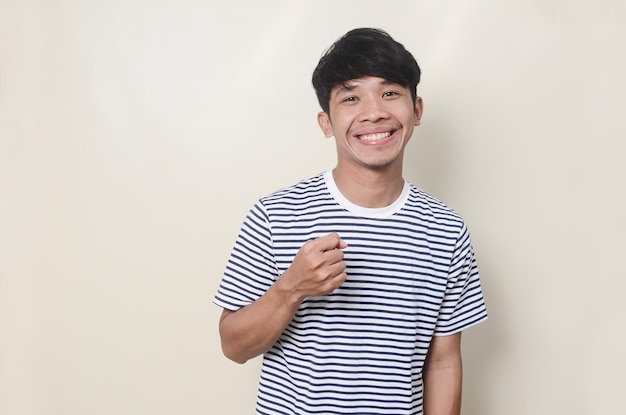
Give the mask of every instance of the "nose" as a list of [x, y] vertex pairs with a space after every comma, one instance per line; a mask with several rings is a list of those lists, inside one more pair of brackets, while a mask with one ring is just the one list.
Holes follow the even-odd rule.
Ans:
[[360, 121], [366, 121], [375, 122], [379, 120], [388, 118], [389, 114], [383, 102], [379, 99], [375, 97], [371, 97], [368, 99], [363, 101], [362, 107], [360, 115]]

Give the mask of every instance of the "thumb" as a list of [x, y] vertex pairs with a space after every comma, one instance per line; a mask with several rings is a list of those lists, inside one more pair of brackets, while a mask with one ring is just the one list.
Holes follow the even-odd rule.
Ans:
[[338, 244], [337, 247], [339, 249], [344, 249], [348, 247], [348, 244], [342, 239], [340, 239]]
[[334, 247], [332, 248], [337, 249], [343, 249], [347, 248], [348, 244], [335, 232], [329, 234], [335, 238], [336, 238], [336, 242]]

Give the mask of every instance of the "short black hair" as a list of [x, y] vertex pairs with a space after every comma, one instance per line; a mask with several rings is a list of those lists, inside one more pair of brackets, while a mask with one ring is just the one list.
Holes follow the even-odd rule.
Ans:
[[421, 71], [413, 55], [400, 43], [395, 40], [385, 31], [377, 28], [356, 28], [348, 32], [336, 41], [323, 55], [313, 73], [312, 82], [320, 105], [324, 112], [329, 113], [330, 94], [333, 88], [350, 80], [368, 76], [376, 76], [409, 88], [414, 102], [417, 98], [417, 86], [420, 80]]

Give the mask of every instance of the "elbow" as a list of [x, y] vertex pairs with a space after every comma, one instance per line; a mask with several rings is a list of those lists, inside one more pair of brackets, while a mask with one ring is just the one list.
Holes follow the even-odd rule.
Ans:
[[222, 352], [225, 357], [234, 362], [239, 364], [243, 364], [258, 355], [256, 348], [250, 345], [258, 342], [252, 342], [245, 333], [245, 329], [239, 328], [237, 324], [237, 319], [233, 320], [230, 316], [235, 312], [225, 310], [219, 322], [219, 332]]
[[236, 346], [236, 342], [234, 340], [235, 337], [228, 328], [228, 316], [234, 312], [225, 309], [223, 312], [219, 322], [219, 332], [222, 352], [225, 357], [234, 362], [240, 364], [245, 363], [248, 359], [241, 354]]
[[230, 347], [229, 347], [222, 342], [222, 351], [225, 357], [234, 362], [239, 364], [243, 364], [247, 362], [248, 358], [244, 356], [239, 353], [237, 353]]
[[224, 356], [235, 363], [242, 364], [248, 361], [250, 357], [245, 353], [244, 349], [242, 349], [241, 345], [236, 342], [234, 337], [230, 335], [222, 330], [220, 330], [221, 349]]

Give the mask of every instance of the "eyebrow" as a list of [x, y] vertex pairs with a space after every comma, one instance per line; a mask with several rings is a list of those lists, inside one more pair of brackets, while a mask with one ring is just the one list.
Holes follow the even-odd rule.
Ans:
[[[359, 83], [354, 84], [350, 85], [349, 82], [354, 82], [355, 80], [353, 79], [351, 80], [345, 81], [338, 85], [339, 89], [336, 93], [343, 92], [347, 92], [352, 91], [360, 86]], [[397, 84], [399, 83], [386, 79], [382, 79], [379, 84], [382, 85], [390, 85]]]

